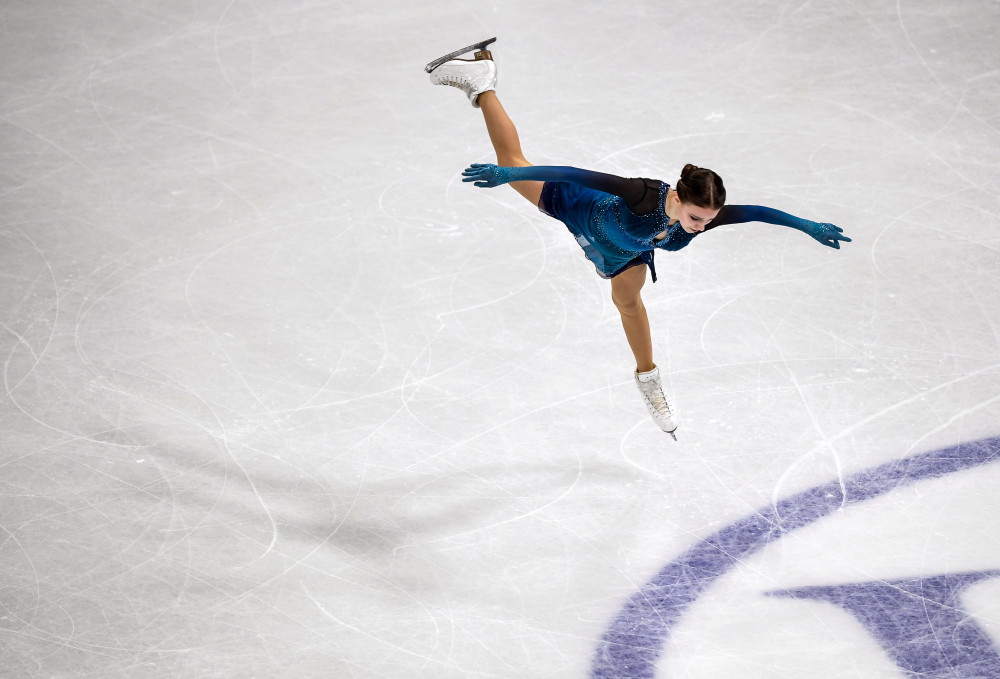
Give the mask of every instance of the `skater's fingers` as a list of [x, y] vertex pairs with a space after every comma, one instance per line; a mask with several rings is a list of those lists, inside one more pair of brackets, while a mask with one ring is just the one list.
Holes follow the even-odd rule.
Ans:
[[836, 240], [832, 240], [825, 243], [825, 244], [835, 249], [840, 249], [840, 246], [838, 241]]
[[486, 181], [479, 181], [475, 182], [474, 186], [484, 188], [489, 188], [493, 186], [493, 185]]
[[837, 240], [838, 240], [846, 242], [852, 242], [852, 239], [849, 237], [840, 233], [839, 233], [834, 236]]

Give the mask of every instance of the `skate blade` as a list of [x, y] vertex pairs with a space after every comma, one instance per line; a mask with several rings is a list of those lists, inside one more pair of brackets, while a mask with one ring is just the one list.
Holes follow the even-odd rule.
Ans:
[[478, 51], [495, 42], [498, 38], [494, 37], [484, 41], [470, 45], [466, 47], [443, 56], [429, 63], [425, 67], [425, 72], [429, 73], [445, 62], [472, 51]]
[[674, 430], [666, 433], [670, 434], [674, 441], [676, 441], [678, 440], [675, 432], [677, 430]]

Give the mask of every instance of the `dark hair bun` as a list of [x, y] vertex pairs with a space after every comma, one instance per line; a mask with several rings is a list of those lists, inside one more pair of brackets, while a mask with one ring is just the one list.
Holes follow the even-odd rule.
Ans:
[[681, 172], [680, 177], [675, 188], [679, 198], [682, 202], [710, 209], [721, 209], [725, 203], [726, 195], [725, 187], [721, 177], [711, 170], [706, 168], [701, 168], [692, 164], [686, 164]]
[[686, 164], [682, 170], [680, 176], [681, 179], [684, 180], [692, 178], [693, 173], [702, 168], [700, 168], [692, 164]]

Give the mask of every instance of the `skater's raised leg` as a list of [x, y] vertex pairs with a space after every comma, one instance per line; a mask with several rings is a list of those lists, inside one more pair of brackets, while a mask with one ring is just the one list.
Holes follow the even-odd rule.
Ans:
[[[523, 155], [518, 134], [516, 128], [506, 112], [494, 90], [481, 93], [478, 97], [478, 103], [483, 114], [489, 136], [497, 157], [497, 164], [503, 167], [524, 167], [533, 165]], [[535, 181], [510, 182], [513, 188], [535, 206], [539, 203], [543, 182]]]
[[[495, 150], [498, 165], [505, 167], [524, 167], [533, 165], [523, 156], [517, 131], [495, 92], [497, 70], [490, 51], [482, 48], [496, 39], [490, 39], [446, 56], [428, 64], [431, 82], [437, 85], [446, 85], [461, 89], [469, 99], [473, 106], [482, 109], [488, 133]], [[535, 206], [539, 203], [543, 182], [535, 181], [510, 182], [513, 188]], [[472, 49], [477, 49], [473, 59], [447, 59], [456, 54], [461, 54]]]

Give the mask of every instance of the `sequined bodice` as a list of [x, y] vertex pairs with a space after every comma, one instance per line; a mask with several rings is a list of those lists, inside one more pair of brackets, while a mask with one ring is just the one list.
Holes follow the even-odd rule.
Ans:
[[[669, 226], [669, 218], [664, 208], [670, 186], [661, 182], [657, 208], [645, 215], [637, 215], [630, 210], [623, 199], [609, 194], [596, 205], [596, 226], [599, 238], [624, 252], [637, 252], [650, 251], [654, 249], [677, 250], [688, 244], [694, 235], [684, 231], [679, 222]], [[663, 232], [667, 233], [660, 241], [655, 238]]]

